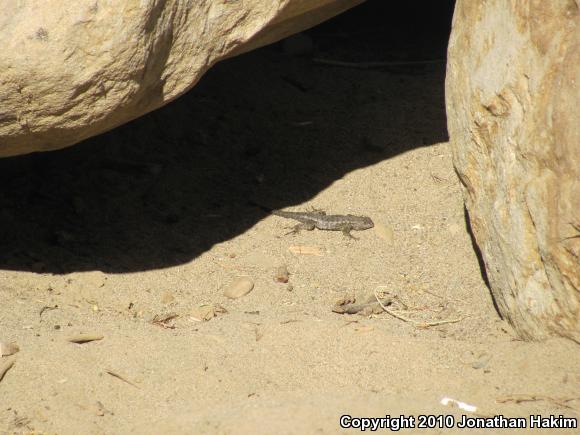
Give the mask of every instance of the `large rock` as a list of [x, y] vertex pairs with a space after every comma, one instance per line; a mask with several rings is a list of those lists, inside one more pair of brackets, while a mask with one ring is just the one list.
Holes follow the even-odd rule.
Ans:
[[272, 42], [316, 24], [364, 0], [199, 0], [193, 1], [171, 0], [82, 0], [66, 3], [61, 0], [21, 0], [3, 2], [0, 11], [0, 120], [0, 157], [62, 148], [115, 127], [161, 106], [185, 92], [194, 85], [204, 72], [219, 60]]
[[580, 17], [578, 0], [534, 0], [523, 2], [515, 0], [457, 0], [449, 49], [446, 94], [449, 130], [456, 169], [461, 181], [474, 235], [483, 255], [493, 295], [501, 313], [524, 339], [540, 339], [555, 333], [580, 341], [580, 89]]

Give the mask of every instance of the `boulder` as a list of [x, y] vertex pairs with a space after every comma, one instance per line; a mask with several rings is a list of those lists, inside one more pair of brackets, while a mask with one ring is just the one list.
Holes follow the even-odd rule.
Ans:
[[455, 167], [461, 181], [472, 230], [483, 257], [492, 293], [501, 315], [508, 320], [523, 339], [535, 340], [556, 334], [580, 341], [580, 14], [580, 5], [577, 0], [531, 1], [488, 0], [484, 2], [457, 0], [449, 46], [446, 85], [446, 102], [449, 132]]
[[314, 25], [364, 0], [201, 0], [188, 2], [177, 0], [84, 0], [69, 2], [64, 8], [62, 0], [22, 0], [3, 3], [0, 13], [0, 99], [0, 157], [57, 149], [72, 145], [86, 138], [106, 131], [162, 106], [190, 89], [211, 66], [220, 60], [275, 41]]

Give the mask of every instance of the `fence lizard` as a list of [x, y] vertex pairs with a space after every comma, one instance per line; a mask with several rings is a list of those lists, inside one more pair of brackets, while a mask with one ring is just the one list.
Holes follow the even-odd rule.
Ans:
[[290, 233], [296, 233], [302, 230], [312, 230], [316, 228], [320, 230], [335, 231], [342, 231], [344, 235], [349, 237], [354, 238], [350, 233], [352, 231], [359, 231], [373, 228], [374, 224], [371, 218], [365, 216], [345, 215], [328, 215], [323, 211], [301, 212], [293, 212], [277, 210], [273, 210], [263, 206], [256, 204], [257, 206], [274, 215], [281, 217], [295, 220], [299, 222]]

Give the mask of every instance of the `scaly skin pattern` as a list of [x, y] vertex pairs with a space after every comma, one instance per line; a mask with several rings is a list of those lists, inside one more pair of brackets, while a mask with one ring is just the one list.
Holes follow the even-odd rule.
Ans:
[[295, 220], [301, 223], [295, 227], [293, 232], [297, 232], [302, 229], [311, 230], [315, 228], [322, 230], [333, 231], [341, 231], [346, 235], [352, 238], [349, 231], [359, 231], [369, 229], [374, 227], [374, 223], [370, 218], [365, 216], [345, 215], [327, 215], [323, 212], [319, 211], [313, 212], [292, 212], [273, 210], [271, 213], [278, 216]]

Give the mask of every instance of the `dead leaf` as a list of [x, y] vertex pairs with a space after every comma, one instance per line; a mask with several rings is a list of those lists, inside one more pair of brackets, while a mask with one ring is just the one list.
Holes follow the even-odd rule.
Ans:
[[157, 315], [159, 314], [154, 315], [153, 319], [151, 319], [151, 323], [157, 326], [159, 326], [165, 329], [175, 329], [175, 326], [169, 323], [173, 320], [178, 317], [177, 313], [172, 312], [162, 315]]
[[222, 306], [218, 304], [205, 304], [194, 308], [192, 311], [191, 316], [192, 320], [201, 322], [202, 321], [208, 321], [215, 317], [219, 314], [224, 314], [228, 311]]

